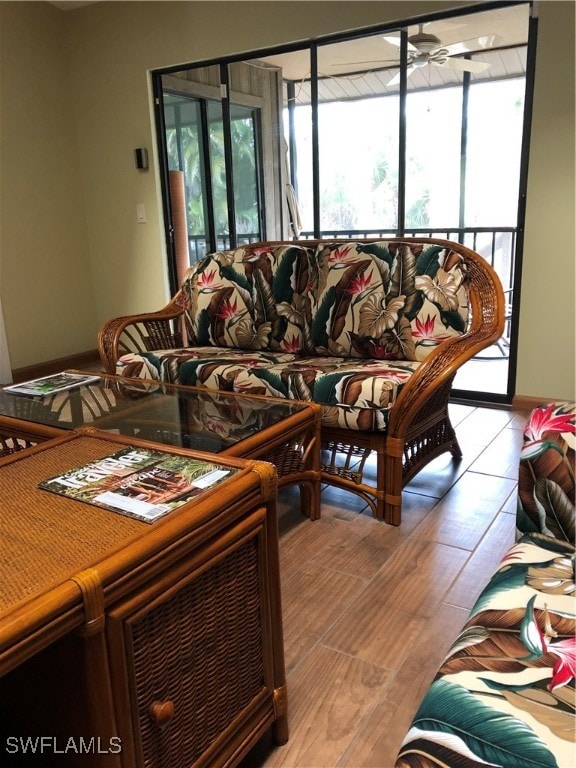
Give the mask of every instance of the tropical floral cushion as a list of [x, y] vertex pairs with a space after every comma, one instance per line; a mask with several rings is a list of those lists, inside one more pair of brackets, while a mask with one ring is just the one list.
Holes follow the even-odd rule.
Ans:
[[266, 395], [314, 402], [322, 406], [321, 422], [326, 426], [372, 431], [387, 431], [389, 412], [402, 386], [412, 376], [419, 363], [364, 360], [350, 358], [322, 357], [308, 357], [285, 363], [243, 371], [235, 381], [235, 391], [241, 391], [249, 394]]
[[183, 283], [188, 338], [190, 346], [211, 346], [250, 350], [294, 353], [310, 350], [310, 309], [308, 292], [309, 278], [308, 252], [305, 248], [290, 245], [272, 246], [264, 247], [245, 246], [234, 250], [217, 252], [209, 255], [191, 268]]
[[118, 375], [203, 387], [208, 389], [285, 398], [315, 402], [322, 405], [322, 421], [326, 425], [355, 429], [386, 431], [388, 421], [388, 413], [403, 385], [418, 367], [419, 362], [363, 360], [353, 358], [313, 357], [234, 350], [224, 348], [203, 347], [172, 350], [158, 350], [148, 353], [123, 355], [115, 371]]
[[507, 768], [568, 768], [574, 764], [576, 604], [574, 578], [574, 547], [567, 542], [556, 541], [540, 534], [526, 534], [508, 553], [473, 608], [469, 620], [455, 642], [418, 709], [395, 763], [396, 768], [477, 768], [488, 766]]
[[421, 361], [443, 340], [464, 333], [468, 324], [468, 300], [465, 265], [461, 256], [438, 245], [427, 246], [382, 242], [366, 244], [352, 242], [319, 244], [312, 260], [312, 340], [316, 354], [349, 357]]
[[117, 361], [116, 374], [126, 377], [160, 381], [173, 384], [180, 384], [192, 386], [203, 386], [209, 389], [225, 391], [233, 391], [235, 381], [241, 371], [257, 368], [266, 368], [281, 362], [286, 364], [296, 359], [294, 354], [275, 354], [265, 351], [254, 352], [209, 346], [201, 347], [172, 349], [126, 354]]
[[576, 608], [574, 525], [575, 404], [557, 403], [534, 410], [526, 426], [520, 462], [517, 525], [521, 538], [508, 552], [471, 611], [467, 624], [453, 644], [416, 714], [396, 760], [395, 768], [479, 768], [486, 765], [507, 768], [570, 768], [576, 764], [575, 734]]
[[574, 542], [576, 537], [575, 524], [576, 517], [575, 504], [575, 479], [574, 474], [576, 443], [576, 403], [554, 403], [532, 411], [524, 432], [520, 461], [517, 516], [517, 527], [520, 532], [538, 531], [554, 538]]

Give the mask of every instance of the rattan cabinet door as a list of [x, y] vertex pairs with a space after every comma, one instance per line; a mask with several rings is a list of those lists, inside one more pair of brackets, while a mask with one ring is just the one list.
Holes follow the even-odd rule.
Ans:
[[270, 620], [270, 596], [267, 570], [265, 513], [252, 515], [252, 523], [237, 525], [187, 557], [132, 598], [110, 611], [107, 624], [113, 692], [122, 747], [123, 765], [160, 768], [188, 768], [195, 766], [235, 765], [275, 718], [274, 643], [278, 641]]

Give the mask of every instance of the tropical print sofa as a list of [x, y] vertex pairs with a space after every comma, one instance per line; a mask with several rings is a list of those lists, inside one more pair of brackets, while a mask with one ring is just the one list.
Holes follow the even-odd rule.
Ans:
[[507, 768], [570, 768], [576, 764], [575, 723], [576, 626], [574, 473], [575, 469], [575, 404], [559, 403], [534, 410], [526, 427], [519, 471], [518, 541], [512, 546], [478, 599], [462, 632], [458, 636], [416, 713], [395, 763], [396, 768], [479, 768], [486, 765]]
[[[323, 435], [326, 447], [348, 455], [344, 472], [332, 465], [326, 472], [326, 481], [366, 494], [377, 516], [399, 523], [401, 486], [429, 460], [445, 450], [460, 454], [446, 408], [451, 382], [459, 365], [502, 335], [504, 298], [498, 277], [477, 253], [455, 242], [425, 239], [393, 239], [386, 241], [302, 241], [254, 244], [210, 254], [190, 269], [177, 295], [162, 311], [112, 320], [100, 330], [99, 349], [106, 371], [124, 376], [150, 379], [211, 389], [318, 402], [322, 407]], [[378, 477], [388, 476], [373, 490], [362, 484], [362, 473], [349, 468], [351, 454], [367, 455], [375, 448], [381, 455]], [[386, 436], [396, 439], [392, 452], [386, 449]], [[402, 450], [410, 433], [414, 433], [409, 449]]]

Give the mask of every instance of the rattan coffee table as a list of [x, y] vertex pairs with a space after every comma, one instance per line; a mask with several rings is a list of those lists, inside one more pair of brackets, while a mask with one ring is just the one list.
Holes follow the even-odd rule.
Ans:
[[0, 390], [0, 435], [16, 437], [26, 445], [60, 434], [61, 430], [74, 430], [89, 424], [99, 429], [129, 436], [159, 444], [177, 446], [220, 455], [256, 459], [271, 462], [277, 468], [279, 488], [294, 483], [300, 487], [302, 511], [312, 520], [320, 518], [320, 407], [312, 403], [261, 397], [103, 375], [93, 382], [52, 396], [34, 397], [11, 394]]
[[[3, 747], [2, 766], [59, 765], [122, 768], [168, 765], [172, 768], [230, 768], [237, 765], [270, 725], [279, 744], [288, 739], [276, 509], [277, 475], [269, 463], [225, 457], [217, 461], [232, 472], [228, 478], [150, 524], [37, 487], [42, 481], [111, 455], [126, 447], [146, 447], [149, 443], [84, 427], [0, 459], [0, 500], [3, 571], [0, 587], [0, 737]], [[164, 453], [203, 460], [204, 455], [180, 447], [164, 446]], [[35, 743], [40, 762], [23, 753]]]

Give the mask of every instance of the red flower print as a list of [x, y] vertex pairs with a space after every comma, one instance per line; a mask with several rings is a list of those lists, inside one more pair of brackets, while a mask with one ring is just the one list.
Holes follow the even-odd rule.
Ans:
[[[329, 258], [329, 263], [330, 263], [336, 266], [341, 265], [346, 259], [350, 251], [352, 250], [352, 246], [345, 246], [347, 247], [337, 248], [331, 252]], [[354, 262], [348, 262], [351, 263], [356, 263]]]
[[413, 331], [413, 336], [424, 339], [428, 339], [433, 337], [433, 335], [435, 324], [435, 319], [429, 314], [423, 323], [417, 316], [416, 321], [416, 331]]
[[300, 348], [300, 340], [294, 333], [291, 339], [285, 338], [282, 342], [282, 348], [285, 352], [294, 354], [299, 352]]
[[234, 318], [237, 314], [237, 302], [235, 299], [233, 303], [227, 299], [220, 306], [218, 313], [218, 317], [222, 318], [226, 320], [230, 320]]
[[392, 351], [387, 350], [385, 346], [376, 344], [370, 340], [369, 345], [369, 354], [371, 358], [380, 359], [395, 359], [396, 353]]
[[576, 429], [575, 422], [575, 414], [560, 414], [552, 417], [553, 411], [558, 407], [553, 404], [552, 405], [534, 410], [526, 427], [524, 432], [524, 436], [526, 440], [531, 442], [541, 440], [545, 432], [564, 432], [575, 433]]
[[547, 650], [558, 657], [553, 667], [552, 678], [547, 688], [551, 691], [568, 683], [576, 676], [576, 636], [557, 642], [548, 644]]
[[197, 283], [198, 288], [204, 293], [209, 293], [214, 292], [222, 288], [222, 284], [215, 284], [216, 270], [212, 270], [211, 272], [203, 272], [199, 275]]
[[366, 290], [369, 286], [371, 282], [371, 275], [367, 276], [363, 273], [362, 273], [355, 276], [350, 283], [345, 292], [355, 295], [359, 294]]

